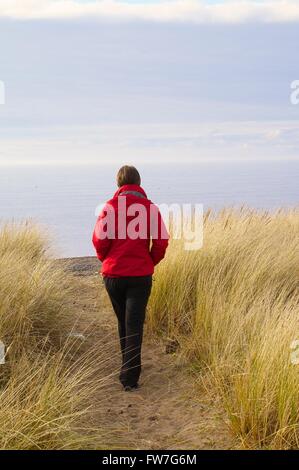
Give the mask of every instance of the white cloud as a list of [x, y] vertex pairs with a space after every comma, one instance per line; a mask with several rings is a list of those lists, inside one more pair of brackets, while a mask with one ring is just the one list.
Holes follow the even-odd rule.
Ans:
[[122, 2], [115, 0], [100, 0], [80, 2], [75, 0], [0, 0], [0, 18], [3, 17], [23, 20], [36, 19], [65, 19], [88, 18], [120, 20], [144, 20], [164, 22], [168, 21], [204, 23], [230, 23], [255, 22], [288, 22], [299, 21], [299, 5], [298, 0], [267, 0], [263, 2], [255, 0], [229, 0], [225, 3], [221, 2], [212, 4], [202, 0], [175, 0], [171, 1], [163, 0], [158, 3], [141, 2], [137, 4]]
[[42, 128], [35, 128], [27, 131], [26, 136], [6, 133], [1, 138], [0, 166], [23, 163], [56, 164], [66, 164], [119, 163], [126, 160], [136, 163], [171, 162], [185, 162], [233, 160], [242, 161], [249, 159], [254, 160], [275, 160], [283, 159], [298, 160], [299, 131], [297, 122], [291, 121], [278, 121], [274, 123], [270, 121], [259, 122], [249, 121], [243, 122], [234, 121], [230, 122], [210, 122], [166, 124], [145, 124], [60, 127], [48, 129]]

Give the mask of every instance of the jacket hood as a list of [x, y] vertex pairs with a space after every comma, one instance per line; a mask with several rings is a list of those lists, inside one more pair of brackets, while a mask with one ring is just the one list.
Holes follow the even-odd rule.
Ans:
[[128, 184], [120, 187], [115, 193], [113, 197], [115, 198], [121, 195], [122, 192], [127, 191], [135, 191], [140, 193], [147, 198], [147, 196], [145, 192], [141, 186], [134, 184]]

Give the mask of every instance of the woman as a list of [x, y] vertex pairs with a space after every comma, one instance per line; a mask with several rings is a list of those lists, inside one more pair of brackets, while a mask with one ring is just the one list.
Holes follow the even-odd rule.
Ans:
[[98, 218], [93, 235], [93, 243], [98, 257], [102, 262], [101, 272], [103, 276], [105, 285], [118, 321], [118, 327], [122, 356], [122, 365], [119, 378], [125, 391], [132, 391], [138, 388], [138, 382], [141, 371], [141, 350], [145, 313], [152, 286], [152, 275], [155, 267], [164, 257], [168, 244], [168, 234], [158, 208], [147, 197], [145, 192], [141, 187], [141, 178], [136, 168], [132, 166], [124, 166], [118, 171], [117, 178], [118, 189], [112, 199], [108, 201]]

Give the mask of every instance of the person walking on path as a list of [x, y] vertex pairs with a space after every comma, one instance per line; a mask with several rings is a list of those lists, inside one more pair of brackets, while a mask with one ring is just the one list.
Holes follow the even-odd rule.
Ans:
[[147, 305], [151, 291], [154, 268], [164, 257], [168, 244], [169, 236], [163, 220], [159, 210], [148, 198], [141, 185], [141, 179], [139, 173], [135, 167], [125, 165], [118, 170], [117, 179], [118, 189], [112, 198], [106, 203], [97, 220], [92, 239], [98, 259], [102, 262], [101, 274], [118, 321], [118, 328], [122, 358], [122, 364], [119, 379], [125, 391], [132, 391], [138, 388], [138, 382], [141, 371], [141, 351], [144, 323]]

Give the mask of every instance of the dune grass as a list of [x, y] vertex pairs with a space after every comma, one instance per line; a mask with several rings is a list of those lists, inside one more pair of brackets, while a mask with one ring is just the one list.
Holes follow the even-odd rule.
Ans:
[[[208, 212], [205, 216], [203, 249], [196, 251], [185, 251], [182, 240], [172, 240], [166, 258], [157, 269], [146, 323], [153, 332], [166, 335], [178, 341], [181, 354], [190, 366], [209, 377], [213, 388], [221, 398], [227, 413], [231, 427], [244, 448], [298, 448], [299, 435], [299, 366], [291, 362], [291, 343], [299, 338], [299, 236], [299, 209], [278, 211], [274, 213], [227, 209], [215, 214]], [[90, 348], [78, 354], [76, 340], [67, 339], [74, 321], [69, 310], [71, 294], [66, 272], [48, 257], [47, 241], [39, 229], [29, 224], [15, 225], [9, 224], [0, 229], [0, 338], [6, 346], [6, 363], [0, 366], [0, 449], [56, 449], [111, 448], [117, 446], [114, 434], [110, 438], [108, 429], [90, 429], [90, 397], [98, 394], [106, 379], [99, 371], [101, 360], [99, 348]]]
[[156, 269], [154, 286], [149, 309], [148, 322], [150, 329], [155, 332], [160, 331], [179, 342], [181, 354], [191, 362], [198, 364], [210, 373], [213, 378], [213, 385], [222, 398], [233, 430], [240, 438], [243, 446], [249, 448], [298, 448], [299, 430], [299, 365], [292, 364], [290, 358], [290, 343], [299, 338], [299, 209], [278, 211], [274, 213], [258, 212], [244, 208], [239, 210], [227, 209], [215, 214], [206, 212], [204, 224], [204, 247], [197, 251], [185, 251], [183, 241], [172, 239], [166, 258]]
[[2, 226], [0, 233], [0, 340], [6, 345], [6, 363], [0, 366], [0, 449], [69, 449], [113, 447], [113, 441], [109, 442], [108, 431], [99, 429], [88, 429], [88, 418], [90, 411], [90, 398], [100, 390], [106, 379], [97, 373], [101, 364], [99, 348], [90, 349], [78, 354], [78, 345], [74, 339], [70, 339], [68, 335], [75, 320], [68, 309], [70, 296], [66, 273], [48, 258], [47, 240], [40, 230], [33, 225], [24, 223], [20, 225], [13, 224]]
[[15, 351], [35, 346], [37, 341], [47, 335], [52, 339], [63, 331], [62, 324], [67, 318], [65, 307], [66, 290], [65, 274], [62, 269], [57, 269], [53, 261], [49, 260], [47, 256], [47, 242], [45, 237], [35, 226], [27, 224], [20, 225], [5, 225], [0, 232], [0, 296], [1, 300], [0, 307], [0, 337], [4, 343], [10, 345], [11, 351]]

